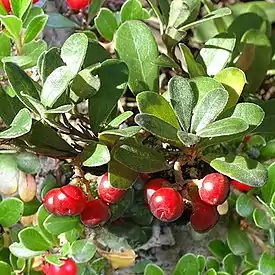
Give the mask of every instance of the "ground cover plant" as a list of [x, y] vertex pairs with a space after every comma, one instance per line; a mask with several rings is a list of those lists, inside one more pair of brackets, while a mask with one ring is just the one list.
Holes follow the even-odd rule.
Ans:
[[[212, 229], [225, 214], [228, 218], [228, 233], [224, 240], [214, 240], [209, 243], [209, 250], [214, 256], [186, 254], [179, 261], [171, 274], [255, 274], [271, 275], [275, 273], [274, 247], [275, 195], [274, 163], [275, 151], [273, 118], [275, 114], [272, 87], [274, 74], [272, 24], [274, 20], [274, 4], [262, 1], [242, 3], [227, 7], [217, 8], [211, 1], [179, 0], [142, 3], [137, 0], [127, 0], [120, 9], [114, 11], [106, 7], [102, 1], [67, 1], [68, 13], [64, 14], [43, 12], [45, 1], [13, 0], [0, 2], [0, 18], [1, 24], [0, 43], [1, 69], [0, 104], [1, 129], [0, 136], [0, 192], [2, 196], [0, 206], [0, 274], [113, 274], [114, 270], [134, 265], [137, 256], [135, 249], [146, 243], [152, 235], [152, 225], [156, 222], [172, 225], [189, 225], [201, 235]], [[40, 37], [45, 25], [57, 28], [72, 28], [74, 32], [60, 48], [48, 46]], [[165, 274], [163, 269], [152, 263], [141, 261], [133, 267], [132, 272], [150, 275]], [[45, 162], [50, 158], [56, 161], [56, 168], [45, 172]]]

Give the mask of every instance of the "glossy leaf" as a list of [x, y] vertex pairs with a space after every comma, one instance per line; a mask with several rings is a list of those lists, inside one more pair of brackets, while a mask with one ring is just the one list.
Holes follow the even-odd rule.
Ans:
[[18, 236], [20, 241], [27, 249], [35, 251], [41, 251], [50, 249], [52, 246], [50, 242], [37, 230], [39, 229], [29, 227], [20, 231]]
[[112, 11], [106, 8], [101, 8], [98, 14], [95, 19], [95, 25], [98, 31], [102, 37], [108, 41], [112, 41], [113, 39], [114, 34], [118, 27], [118, 25], [115, 16]]
[[28, 12], [24, 14], [23, 19], [23, 27], [26, 28], [33, 18], [39, 15], [43, 15], [44, 13], [43, 9], [41, 8], [32, 6], [32, 7]]
[[206, 73], [202, 64], [198, 63], [195, 59], [189, 48], [184, 44], [180, 43], [179, 46], [183, 57], [184, 57], [187, 68], [188, 73], [190, 77], [191, 78], [195, 77], [202, 76], [206, 75]]
[[145, 269], [144, 271], [144, 275], [163, 275], [165, 274], [163, 270], [161, 268], [154, 264], [148, 264]]
[[223, 110], [227, 103], [228, 99], [228, 94], [226, 90], [222, 89], [218, 88], [220, 89], [215, 89], [206, 94], [202, 99], [196, 106], [194, 109], [191, 124], [191, 131], [196, 132], [198, 132], [203, 129], [212, 122], [216, 119]]
[[247, 195], [245, 194], [241, 194], [238, 198], [236, 202], [236, 210], [239, 215], [243, 217], [247, 217], [251, 216], [253, 212], [255, 207], [254, 207], [252, 199]]
[[46, 24], [48, 17], [47, 15], [39, 15], [35, 17], [34, 17], [27, 27], [24, 39], [25, 43], [31, 42], [31, 41], [35, 39], [44, 28]]
[[10, 252], [15, 256], [19, 258], [21, 258], [26, 259], [31, 258], [42, 255], [46, 252], [44, 251], [35, 251], [28, 249], [21, 243], [13, 242], [9, 247]]
[[248, 125], [245, 120], [244, 120], [240, 118], [230, 117], [231, 118], [227, 118], [216, 121], [211, 123], [207, 126], [201, 130], [197, 132], [197, 135], [201, 137], [212, 137], [227, 136], [243, 132], [248, 129]]
[[268, 168], [268, 177], [267, 182], [261, 189], [261, 193], [263, 198], [265, 202], [270, 203], [273, 195], [275, 192], [275, 163], [272, 163]]
[[83, 161], [83, 165], [90, 167], [95, 167], [103, 165], [109, 162], [110, 160], [110, 154], [107, 146], [106, 145], [95, 142], [92, 141], [88, 146], [86, 146], [80, 156], [81, 160]]
[[162, 54], [159, 56], [158, 57], [154, 63], [160, 67], [163, 67], [174, 68], [179, 71], [181, 71], [181, 67], [170, 57], [164, 54]]
[[35, 155], [35, 154], [28, 152], [21, 152], [17, 154], [16, 155], [16, 162], [19, 169], [24, 172], [30, 174], [35, 174], [39, 172], [41, 168], [41, 165], [38, 156]]
[[16, 40], [20, 39], [19, 38], [19, 36], [22, 30], [22, 25], [23, 25], [21, 20], [17, 17], [13, 15], [5, 15], [7, 16], [0, 15], [0, 20], [5, 27], [8, 32], [8, 36]]
[[170, 124], [174, 127], [178, 129], [180, 129], [180, 127], [176, 116], [170, 104], [160, 95], [156, 93], [152, 92], [142, 92], [137, 95], [137, 101], [138, 107], [140, 112], [143, 113], [149, 114], [159, 118]]
[[4, 33], [0, 33], [0, 67], [2, 67], [2, 65], [3, 65], [1, 60], [5, 57], [10, 55], [11, 51], [11, 42], [10, 38], [5, 35]]
[[241, 258], [231, 253], [230, 252], [223, 260], [223, 267], [225, 271], [229, 274], [235, 274], [237, 271], [241, 262]]
[[269, 40], [265, 34], [258, 30], [253, 30], [253, 29], [246, 32], [243, 36], [241, 42], [241, 54], [235, 66], [239, 68], [246, 74], [248, 84], [246, 89], [251, 92], [255, 92], [260, 86], [264, 79], [270, 63], [271, 57], [271, 51], [272, 53], [271, 45]]
[[185, 1], [179, 0], [173, 0], [170, 5], [169, 17], [168, 24], [169, 27], [173, 27], [177, 29], [178, 28], [182, 26], [187, 20], [190, 15], [191, 11], [190, 13], [189, 7]]
[[232, 107], [237, 103], [240, 96], [246, 83], [246, 77], [243, 71], [237, 68], [233, 67], [229, 67], [222, 70], [217, 74], [216, 74], [214, 78], [222, 84], [229, 94], [229, 98], [226, 106], [225, 109]]
[[275, 270], [275, 260], [273, 256], [265, 252], [265, 253], [262, 254], [259, 260], [258, 267], [259, 271], [266, 275], [270, 275], [274, 274]]
[[230, 60], [231, 56], [232, 53], [235, 46], [236, 38], [232, 35], [226, 33], [222, 33], [218, 35], [211, 39], [206, 42], [204, 47], [200, 50], [199, 60], [205, 65], [207, 72], [208, 75], [215, 75], [221, 71], [226, 65]]
[[175, 268], [172, 273], [174, 275], [197, 275], [199, 272], [199, 263], [197, 258], [194, 254], [188, 253], [189, 254], [185, 254], [178, 262]]
[[87, 262], [91, 260], [95, 254], [97, 249], [95, 245], [90, 241], [88, 239], [84, 239], [82, 240], [78, 240], [72, 243], [71, 248], [71, 256], [76, 263], [83, 263]]
[[198, 143], [200, 138], [197, 136], [191, 133], [187, 133], [184, 131], [179, 130], [177, 133], [178, 138], [184, 145], [188, 147], [193, 145], [197, 143]]
[[32, 120], [31, 115], [28, 109], [24, 108], [20, 110], [13, 120], [9, 128], [8, 129], [1, 132], [0, 133], [0, 139], [10, 139], [19, 137], [28, 133], [31, 129], [32, 124]]
[[109, 121], [108, 126], [113, 127], [111, 128], [116, 128], [133, 115], [133, 112], [131, 111], [127, 111], [114, 118], [110, 123]]
[[114, 158], [121, 163], [137, 172], [142, 173], [150, 173], [165, 170], [169, 168], [163, 155], [159, 153], [155, 150], [146, 146], [137, 143], [132, 140], [128, 140], [128, 141], [116, 148], [114, 152]]
[[129, 69], [129, 82], [128, 84], [132, 92], [136, 95], [140, 92], [145, 91], [158, 91], [158, 76], [159, 78], [158, 70], [158, 66], [154, 63], [158, 56], [158, 50], [156, 42], [151, 32], [147, 26], [143, 23], [138, 21], [127, 21], [119, 27], [116, 36], [116, 49], [121, 60], [123, 60], [127, 65]]
[[27, 10], [31, 3], [31, 0], [20, 0], [22, 1], [16, 0], [12, 0], [10, 1], [11, 5], [12, 11], [14, 15], [20, 18], [22, 18], [22, 17]]
[[223, 174], [233, 179], [235, 179], [248, 185], [257, 187], [261, 186], [265, 184], [267, 180], [267, 172], [263, 165], [255, 160], [249, 159], [242, 156], [237, 156], [235, 157], [225, 157], [217, 158], [211, 161], [210, 164], [214, 169]]
[[[127, 83], [128, 77], [128, 71], [127, 67], [125, 63], [118, 60], [107, 60], [102, 63], [100, 67], [92, 71], [92, 75], [98, 75], [101, 82], [101, 85], [98, 91], [94, 96], [89, 98], [89, 114], [91, 125], [91, 127], [94, 132], [98, 132], [104, 125], [107, 121], [111, 113], [115, 107], [119, 99], [125, 91]], [[104, 108], [101, 107], [104, 105]]]
[[88, 39], [86, 35], [82, 33], [75, 33], [68, 38], [63, 45], [61, 49], [61, 57], [62, 59], [71, 71], [73, 75], [76, 75], [81, 68], [82, 64], [83, 64], [86, 53], [88, 46]]
[[0, 266], [1, 274], [4, 275], [8, 275], [12, 274], [12, 269], [10, 265], [3, 261], [0, 261]]
[[150, 13], [147, 9], [143, 8], [141, 2], [137, 0], [129, 0], [125, 2], [121, 8], [121, 21], [122, 23], [128, 20], [145, 20], [150, 18], [151, 17]]
[[47, 27], [56, 28], [76, 28], [80, 27], [78, 24], [71, 20], [70, 20], [64, 16], [59, 13], [50, 12], [49, 15], [47, 23]]
[[257, 227], [258, 227], [262, 229], [267, 230], [271, 227], [271, 223], [270, 216], [268, 216], [268, 212], [261, 209], [256, 208], [253, 213], [253, 219]]
[[187, 133], [190, 126], [190, 125], [192, 113], [194, 107], [195, 101], [194, 94], [190, 85], [187, 80], [187, 79], [184, 78], [179, 76], [175, 76], [169, 81], [168, 85], [168, 89], [170, 97], [170, 101], [176, 114], [181, 125]]
[[220, 259], [222, 259], [231, 252], [230, 251], [230, 250], [226, 243], [223, 242], [223, 241], [216, 239], [209, 242], [208, 247], [209, 251], [216, 257]]
[[46, 106], [51, 108], [54, 104], [61, 96], [64, 93], [73, 77], [72, 71], [71, 71], [69, 67], [65, 66], [61, 66], [54, 70], [45, 81], [41, 94], [41, 103]]
[[[121, 163], [113, 159], [109, 162], [108, 167], [108, 175], [110, 182], [110, 184], [114, 187], [122, 189], [127, 189], [132, 186], [137, 178], [138, 174], [130, 168], [124, 163], [123, 162], [123, 158]], [[119, 155], [118, 158], [119, 160]]]
[[49, 215], [45, 220], [43, 223], [44, 226], [50, 233], [54, 235], [58, 235], [62, 233], [66, 232], [76, 227], [79, 222], [79, 218], [77, 217], [69, 217], [71, 216], [64, 217], [60, 217], [52, 215]]
[[251, 244], [249, 239], [246, 233], [245, 232], [235, 228], [232, 228], [228, 230], [227, 242], [230, 249], [234, 255], [239, 255], [241, 256], [246, 254], [250, 252], [251, 250]]
[[144, 129], [148, 131], [154, 135], [162, 139], [169, 141], [177, 142], [178, 141], [177, 132], [177, 128], [174, 127], [170, 124], [159, 118], [155, 116], [150, 114], [142, 113], [135, 116], [135, 122]]
[[3, 200], [0, 204], [0, 224], [4, 227], [9, 227], [16, 224], [22, 216], [24, 206], [22, 201], [16, 198], [9, 198], [5, 200]]

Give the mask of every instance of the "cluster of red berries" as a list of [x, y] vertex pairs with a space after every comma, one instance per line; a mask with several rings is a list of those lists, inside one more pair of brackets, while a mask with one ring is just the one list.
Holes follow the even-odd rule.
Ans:
[[[202, 180], [198, 191], [192, 197], [192, 213], [190, 218], [190, 222], [195, 231], [200, 232], [205, 232], [212, 228], [218, 221], [219, 217], [217, 206], [223, 204], [229, 195], [230, 187], [230, 182], [228, 178], [219, 173], [211, 173]], [[144, 189], [145, 201], [148, 205], [150, 210], [155, 217], [160, 220], [166, 222], [171, 222], [177, 220], [183, 214], [185, 202], [180, 193], [171, 187], [169, 181], [162, 178], [154, 178], [156, 179], [149, 180]], [[249, 191], [252, 187], [239, 182], [233, 179], [232, 186], [242, 191]]]
[[105, 223], [110, 217], [110, 212], [108, 204], [114, 204], [120, 200], [124, 195], [126, 191], [118, 188], [112, 187], [108, 178], [108, 173], [105, 173], [101, 179], [98, 185], [98, 193], [100, 198], [87, 201], [85, 195], [82, 190], [78, 187], [71, 185], [67, 185], [60, 188], [56, 188], [49, 191], [46, 195], [44, 199], [44, 205], [47, 210], [51, 213], [58, 216], [74, 216], [79, 215], [82, 223], [87, 226], [96, 226]]
[[[10, 0], [0, 0], [0, 3], [2, 3], [5, 9], [8, 13], [11, 11], [11, 5]], [[33, 0], [33, 4], [37, 3], [39, 0]]]

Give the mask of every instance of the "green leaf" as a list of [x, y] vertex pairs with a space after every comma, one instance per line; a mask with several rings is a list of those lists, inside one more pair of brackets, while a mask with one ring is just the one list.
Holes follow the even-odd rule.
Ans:
[[47, 255], [45, 258], [46, 261], [51, 264], [57, 266], [61, 266], [65, 263], [62, 261], [61, 261], [59, 256], [55, 255]]
[[77, 217], [72, 217], [68, 216], [64, 217], [60, 217], [52, 215], [49, 215], [45, 220], [43, 223], [44, 227], [52, 234], [57, 236], [58, 235], [60, 234], [68, 231], [71, 230], [76, 227], [79, 222], [79, 218]]
[[223, 266], [225, 271], [229, 274], [236, 274], [237, 271], [241, 262], [241, 258], [231, 253], [230, 252], [223, 260]]
[[61, 114], [68, 113], [73, 109], [73, 105], [69, 104], [65, 105], [63, 105], [53, 109], [50, 109], [44, 112], [44, 114]]
[[142, 173], [150, 173], [165, 170], [169, 168], [165, 159], [163, 155], [159, 153], [154, 149], [137, 143], [133, 140], [128, 140], [114, 150], [114, 158], [121, 163], [137, 172]]
[[10, 38], [5, 35], [4, 33], [0, 33], [0, 67], [2, 67], [2, 61], [1, 61], [3, 57], [9, 56], [11, 53], [11, 42]]
[[242, 231], [239, 229], [235, 228], [231, 228], [228, 232], [227, 241], [229, 247], [233, 254], [236, 255], [241, 256], [247, 254], [251, 251], [251, 244], [247, 235], [244, 231]]
[[211, 123], [207, 126], [204, 128], [197, 132], [197, 135], [201, 137], [212, 137], [227, 136], [239, 133], [246, 131], [249, 127], [249, 126], [246, 121], [240, 118], [234, 117], [228, 117], [230, 118], [225, 118]]
[[269, 141], [268, 141], [265, 146], [262, 147], [260, 152], [260, 156], [261, 160], [267, 160], [271, 159], [275, 157], [275, 141], [274, 139]]
[[81, 68], [82, 65], [87, 51], [88, 45], [88, 39], [86, 35], [82, 33], [75, 33], [68, 38], [63, 45], [61, 49], [61, 57], [66, 64], [69, 68], [74, 76], [76, 75]]
[[32, 120], [31, 115], [28, 109], [24, 108], [22, 109], [21, 109], [15, 117], [10, 126], [8, 129], [1, 132], [0, 133], [0, 139], [10, 139], [19, 137], [28, 133], [31, 129], [32, 124]]
[[119, 28], [116, 34], [116, 49], [121, 60], [125, 61], [129, 69], [129, 82], [128, 84], [132, 92], [136, 95], [140, 92], [145, 91], [151, 91], [158, 92], [158, 82], [159, 72], [158, 66], [154, 63], [158, 56], [158, 50], [156, 42], [151, 32], [147, 26], [143, 23], [138, 21], [125, 21]]
[[170, 5], [169, 18], [168, 23], [168, 27], [173, 27], [177, 29], [183, 25], [187, 20], [190, 15], [190, 12], [189, 7], [186, 2], [187, 1], [177, 0], [173, 0]]
[[26, 69], [32, 66], [33, 62], [32, 58], [29, 56], [9, 56], [2, 58], [2, 63], [11, 62], [19, 66], [20, 68], [25, 69]]
[[16, 96], [14, 97], [9, 96], [3, 89], [1, 85], [0, 86], [0, 116], [1, 118], [5, 123], [8, 127], [11, 124], [14, 118], [21, 109], [25, 107], [24, 106], [19, 100]]
[[8, 14], [2, 2], [0, 2], [0, 15], [7, 15]]
[[270, 203], [273, 195], [275, 192], [275, 163], [272, 163], [268, 168], [268, 173], [267, 182], [261, 189], [261, 193], [263, 198], [265, 202]]
[[19, 232], [18, 236], [21, 243], [28, 249], [34, 251], [40, 251], [47, 250], [51, 248], [52, 248], [52, 244], [35, 228], [27, 227], [29, 228], [25, 228]]
[[235, 46], [236, 39], [233, 34], [221, 33], [206, 42], [204, 47], [200, 50], [199, 59], [197, 60], [202, 61], [202, 62], [205, 66], [207, 70], [207, 74], [210, 75], [215, 75], [221, 71], [226, 65], [230, 60], [231, 56], [232, 53]]
[[110, 155], [109, 150], [107, 146], [103, 144], [101, 144], [97, 142], [92, 141], [88, 146], [86, 146], [80, 156], [84, 166], [93, 167], [95, 167], [103, 165], [109, 162], [111, 158], [110, 159]]
[[38, 210], [41, 205], [41, 204], [40, 200], [39, 202], [36, 198], [32, 200], [32, 201], [24, 203], [24, 209], [23, 216], [27, 216], [34, 215]]
[[210, 164], [214, 169], [223, 174], [233, 179], [235, 179], [248, 185], [257, 187], [261, 186], [265, 184], [267, 180], [267, 172], [263, 165], [255, 160], [249, 159], [242, 156], [237, 156], [235, 157], [225, 157], [217, 158], [211, 161]]
[[105, 0], [94, 0], [91, 4], [90, 2], [88, 13], [88, 22], [91, 22], [96, 15], [99, 11]]
[[231, 14], [231, 10], [228, 8], [223, 8], [216, 10], [210, 13], [209, 13], [201, 19], [197, 21], [190, 23], [180, 28], [179, 31], [185, 31], [191, 28], [206, 22], [210, 20], [211, 20], [223, 17]]
[[15, 256], [19, 258], [27, 259], [29, 258], [33, 258], [37, 256], [43, 255], [46, 252], [44, 251], [35, 251], [28, 249], [21, 243], [14, 242], [16, 243], [12, 243], [9, 247], [10, 252]]
[[80, 26], [76, 23], [74, 21], [70, 20], [64, 16], [59, 13], [54, 13], [52, 12], [48, 14], [48, 16], [47, 27], [55, 28], [59, 29], [57, 28], [79, 28]]
[[181, 71], [181, 67], [170, 57], [164, 54], [160, 54], [154, 63], [160, 67], [163, 67], [174, 68], [178, 71]]
[[116, 128], [120, 126], [118, 125], [122, 125], [121, 124], [132, 116], [133, 116], [134, 113], [131, 111], [126, 111], [115, 118], [110, 122], [108, 124], [109, 127]]
[[[230, 251], [230, 250], [226, 243], [223, 242], [223, 241], [216, 239], [211, 241], [208, 244], [208, 248], [211, 253], [216, 257], [220, 259], [222, 259], [231, 252]], [[209, 266], [208, 268], [210, 268]]]
[[104, 131], [99, 134], [99, 139], [105, 142], [105, 137], [112, 136], [116, 139], [116, 142], [119, 138], [120, 137], [131, 137], [137, 134], [141, 129], [141, 127], [137, 126], [131, 126], [129, 127], [128, 127], [120, 129], [113, 129]]
[[83, 239], [85, 240], [78, 240], [72, 243], [71, 248], [71, 256], [76, 263], [83, 263], [87, 262], [91, 260], [95, 254], [97, 249], [95, 245], [90, 241], [87, 239]]
[[23, 25], [21, 20], [17, 17], [13, 15], [5, 15], [7, 16], [0, 15], [0, 19], [2, 23], [5, 27], [8, 32], [8, 36], [9, 36], [14, 39], [17, 40], [19, 39], [20, 34], [22, 30], [22, 25]]
[[128, 189], [122, 199], [120, 200], [115, 204], [110, 205], [111, 217], [110, 221], [112, 222], [113, 221], [121, 217], [131, 206], [134, 200], [134, 192], [132, 188], [131, 188], [129, 189]]
[[16, 159], [17, 167], [22, 171], [29, 174], [35, 174], [39, 172], [41, 168], [41, 165], [39, 159], [35, 154], [27, 152], [21, 152], [17, 154], [16, 155]]
[[71, 71], [69, 67], [65, 66], [61, 66], [53, 71], [46, 80], [41, 93], [41, 103], [46, 106], [51, 108], [58, 99], [64, 93], [73, 77], [72, 71]]
[[247, 217], [251, 216], [253, 212], [255, 207], [254, 207], [252, 199], [247, 195], [245, 194], [241, 194], [238, 198], [236, 202], [236, 210], [239, 215], [243, 217]]
[[274, 256], [269, 254], [265, 252], [265, 253], [262, 254], [258, 263], [258, 268], [263, 274], [267, 275], [271, 275], [275, 273], [275, 261]]
[[25, 57], [28, 57], [32, 59], [32, 61], [28, 68], [33, 66], [37, 65], [37, 61], [39, 57], [43, 52], [47, 50], [47, 45], [45, 41], [41, 40], [34, 40], [24, 45], [24, 49], [23, 49]]
[[[7, 75], [9, 79], [9, 82], [20, 101], [28, 107], [32, 109], [36, 109], [33, 106], [21, 93], [23, 91], [24, 93], [29, 95], [36, 99], [39, 99], [39, 95], [30, 77], [20, 68], [15, 64], [8, 62], [6, 62], [4, 67]], [[20, 81], [17, 80], [20, 79]]]
[[194, 254], [188, 253], [189, 254], [185, 254], [178, 262], [175, 268], [172, 273], [174, 275], [197, 275], [199, 272], [199, 263], [197, 258]]
[[187, 133], [184, 131], [179, 130], [177, 133], [178, 138], [185, 146], [189, 147], [197, 143], [198, 143], [200, 138], [197, 136], [191, 133]]
[[0, 204], [0, 224], [4, 227], [9, 227], [16, 224], [22, 216], [24, 207], [24, 205], [22, 201], [16, 198], [9, 198], [5, 200], [3, 200]]
[[136, 172], [129, 168], [124, 164], [113, 159], [109, 162], [108, 169], [108, 175], [110, 182], [110, 184], [114, 187], [121, 189], [127, 189], [133, 185], [136, 180], [138, 175]]
[[235, 66], [239, 68], [246, 74], [248, 84], [246, 90], [250, 92], [255, 92], [259, 88], [262, 83], [264, 79], [270, 63], [272, 50], [270, 41], [266, 35], [260, 31], [251, 29], [244, 34], [241, 41], [241, 54]]
[[180, 129], [180, 127], [176, 116], [170, 104], [160, 95], [156, 93], [152, 92], [142, 92], [137, 95], [137, 102], [139, 110], [141, 113], [145, 113], [156, 116], [157, 117], [170, 124], [174, 127], [178, 129]]
[[96, 41], [91, 39], [89, 39], [88, 42], [88, 46], [86, 54], [84, 61], [83, 67], [85, 68], [89, 67], [98, 63], [101, 63], [106, 60], [111, 58], [111, 57], [108, 51]]
[[260, 229], [268, 230], [271, 226], [271, 222], [270, 218], [267, 213], [268, 212], [261, 209], [256, 208], [253, 213], [253, 219], [257, 227], [262, 228]]
[[229, 98], [226, 106], [225, 109], [227, 109], [236, 105], [246, 83], [246, 77], [243, 71], [237, 68], [233, 67], [229, 67], [222, 70], [217, 74], [216, 74], [214, 78], [222, 84], [229, 94]]
[[30, 23], [28, 24], [24, 38], [25, 43], [31, 42], [33, 40], [37, 37], [44, 28], [46, 24], [48, 17], [47, 15], [39, 15], [35, 17], [34, 17]]
[[[91, 125], [92, 131], [99, 132], [104, 125], [107, 121], [111, 113], [115, 107], [119, 99], [123, 94], [126, 88], [128, 77], [128, 71], [127, 67], [125, 63], [118, 60], [107, 60], [102, 63], [101, 66], [92, 71], [92, 75], [98, 75], [101, 85], [97, 93], [93, 96], [89, 98], [89, 114]], [[101, 107], [104, 105], [104, 108]]]
[[191, 131], [194, 132], [198, 132], [205, 128], [207, 126], [216, 119], [223, 110], [227, 103], [228, 99], [228, 94], [226, 90], [218, 88], [208, 92], [196, 106], [194, 109], [191, 124]]
[[208, 269], [206, 273], [206, 275], [217, 275], [216, 271], [214, 270], [216, 269], [210, 268], [212, 269]]
[[43, 9], [41, 8], [32, 6], [30, 10], [26, 13], [24, 14], [23, 23], [23, 27], [26, 28], [30, 22], [31, 22], [33, 18], [39, 15], [43, 15], [44, 13]]
[[190, 126], [191, 118], [195, 102], [194, 94], [190, 85], [187, 79], [184, 78], [179, 76], [175, 76], [169, 81], [168, 85], [168, 89], [170, 97], [170, 101], [176, 114], [181, 125], [187, 133]]
[[113, 39], [114, 34], [118, 27], [118, 24], [115, 16], [112, 11], [106, 8], [101, 8], [98, 14], [95, 18], [95, 25], [98, 31], [102, 37], [108, 41], [112, 41]]
[[155, 116], [150, 114], [142, 113], [135, 116], [135, 122], [140, 126], [154, 135], [158, 137], [167, 141], [177, 142], [178, 140], [177, 131], [179, 131], [175, 127], [163, 120]]
[[[207, 261], [206, 266], [207, 264], [207, 269], [215, 269], [213, 270], [218, 271], [220, 268], [220, 263], [216, 258], [212, 257], [207, 257]], [[229, 252], [230, 254], [230, 250], [228, 247]]]
[[205, 268], [206, 268], [206, 260], [204, 256], [200, 255], [197, 256], [197, 257], [199, 264], [199, 272], [204, 272]]
[[148, 264], [145, 269], [144, 271], [144, 275], [163, 275], [165, 274], [163, 270], [161, 268], [154, 264]]
[[89, 69], [84, 69], [77, 74], [73, 81], [71, 86], [71, 90], [81, 99], [86, 99], [91, 96], [95, 95], [100, 88], [101, 82], [98, 76], [97, 75], [93, 75]]
[[184, 57], [187, 68], [188, 73], [191, 78], [195, 77], [202, 76], [206, 75], [206, 73], [203, 66], [200, 63], [196, 62], [196, 61], [193, 55], [190, 50], [185, 44], [181, 43], [179, 45], [181, 52], [182, 56]]
[[10, 1], [12, 10], [14, 15], [20, 18], [22, 18], [25, 13], [30, 5], [31, 4], [31, 0], [12, 0]]
[[122, 23], [128, 20], [145, 20], [150, 18], [151, 17], [150, 13], [147, 9], [143, 8], [141, 2], [137, 0], [127, 0], [123, 5], [121, 9], [121, 21]]
[[12, 269], [10, 265], [5, 262], [1, 261], [0, 262], [0, 266], [1, 274], [4, 275], [11, 275], [12, 273]]
[[146, 206], [143, 201], [142, 203], [136, 204], [133, 205], [130, 210], [131, 212], [131, 218], [133, 222], [140, 225], [149, 226], [151, 225], [153, 220], [153, 216], [151, 212], [147, 206]]

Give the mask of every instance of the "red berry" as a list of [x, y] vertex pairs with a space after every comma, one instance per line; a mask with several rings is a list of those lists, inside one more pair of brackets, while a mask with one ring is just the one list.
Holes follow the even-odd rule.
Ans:
[[249, 191], [249, 190], [253, 189], [253, 187], [245, 184], [241, 182], [236, 180], [232, 180], [231, 182], [232, 186], [240, 191], [245, 192]]
[[218, 173], [212, 173], [206, 176], [205, 176], [199, 189], [199, 193], [201, 200], [208, 204], [213, 205], [218, 205], [223, 203], [226, 199], [229, 193], [230, 188], [229, 184], [229, 180], [223, 175]]
[[51, 213], [55, 215], [62, 216], [73, 216], [78, 215], [84, 210], [86, 203], [86, 198], [83, 192], [80, 188], [71, 185], [67, 185], [60, 188], [56, 188], [49, 191], [45, 196], [44, 201], [44, 205], [47, 210]]
[[11, 7], [10, 0], [0, 0], [0, 3], [2, 3], [5, 9], [8, 13], [11, 11]]
[[65, 262], [64, 263], [62, 266], [57, 266], [49, 263], [45, 263], [42, 267], [42, 270], [45, 275], [77, 275], [77, 266], [73, 260], [69, 259], [65, 260], [61, 260]]
[[79, 10], [83, 9], [89, 5], [90, 1], [91, 0], [67, 0], [67, 4], [71, 9], [75, 10]]
[[205, 232], [209, 230], [218, 222], [219, 216], [216, 207], [211, 205], [206, 204], [202, 202], [202, 203], [195, 206], [193, 210], [193, 212], [190, 219], [191, 225], [195, 231], [201, 233]]
[[177, 219], [182, 215], [184, 208], [184, 202], [181, 196], [177, 191], [172, 188], [165, 187], [157, 190], [151, 197], [149, 201], [149, 207], [153, 215], [158, 219], [165, 222], [171, 222]]
[[156, 178], [151, 180], [145, 185], [144, 192], [145, 203], [146, 201], [147, 205], [149, 201], [153, 194], [159, 189], [166, 186], [170, 186], [168, 185], [170, 184], [168, 180], [161, 178]]
[[101, 179], [98, 185], [98, 193], [100, 198], [107, 203], [114, 204], [120, 200], [124, 195], [126, 191], [126, 190], [116, 188], [112, 186], [111, 185], [109, 180], [108, 179], [108, 173], [105, 173]]
[[96, 199], [94, 200], [88, 201], [86, 206], [83, 212], [81, 213], [80, 218], [82, 223], [87, 226], [94, 226], [105, 223], [105, 222], [109, 220], [110, 216], [110, 211], [108, 205], [104, 203], [101, 199]]
[[245, 136], [243, 140], [243, 144], [244, 142], [246, 144], [251, 138], [251, 136]]
[[33, 4], [37, 3], [38, 2], [40, 1], [38, 0], [33, 0]]

